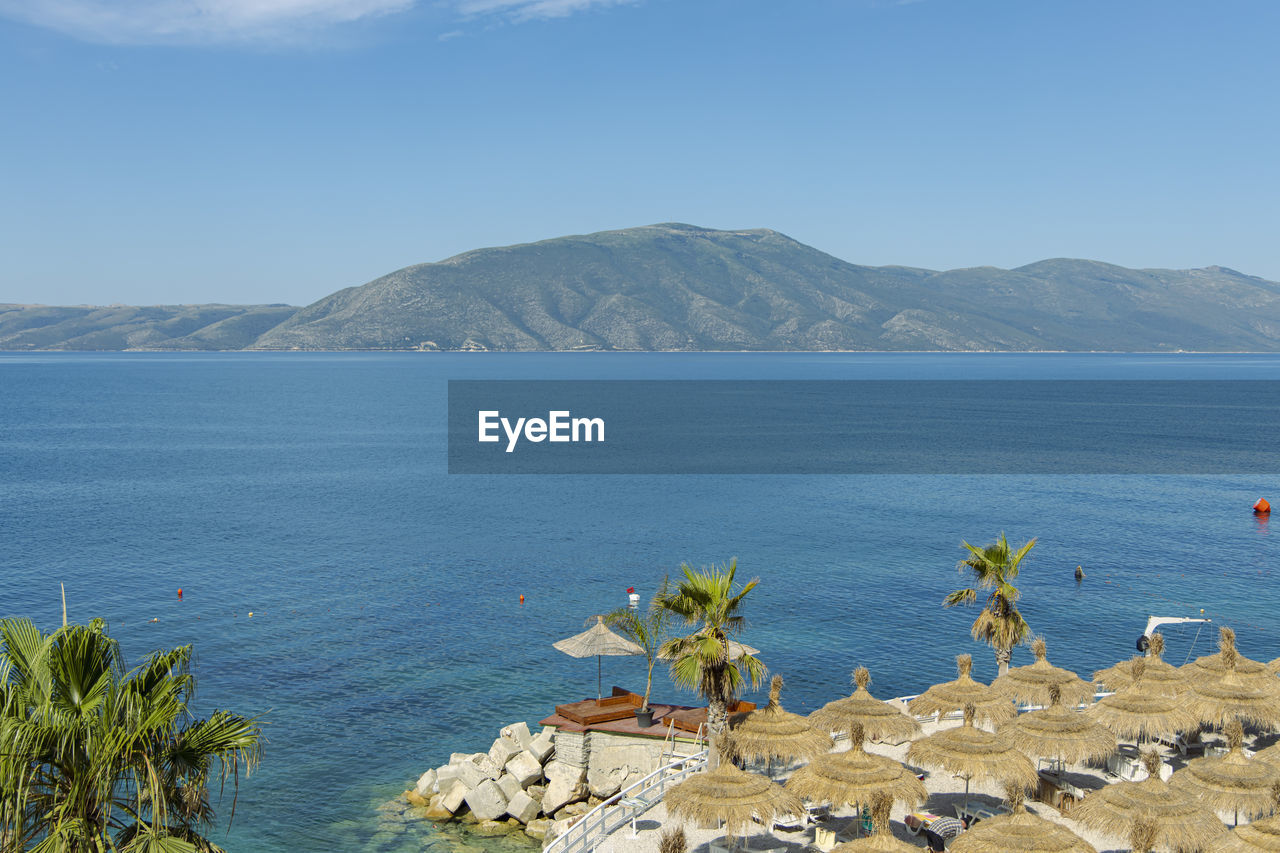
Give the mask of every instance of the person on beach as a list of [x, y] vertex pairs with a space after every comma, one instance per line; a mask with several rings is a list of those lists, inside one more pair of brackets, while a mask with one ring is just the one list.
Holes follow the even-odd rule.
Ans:
[[938, 853], [945, 850], [945, 843], [947, 839], [953, 838], [965, 829], [965, 824], [959, 819], [944, 816], [932, 821], [925, 830], [929, 850]]

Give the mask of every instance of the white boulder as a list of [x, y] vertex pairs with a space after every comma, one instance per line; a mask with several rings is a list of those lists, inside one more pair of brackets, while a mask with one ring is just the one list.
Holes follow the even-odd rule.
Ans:
[[529, 751], [524, 751], [510, 758], [506, 765], [506, 774], [517, 779], [522, 790], [541, 780], [543, 775], [543, 766]]
[[521, 752], [521, 747], [513, 740], [502, 735], [494, 741], [489, 751], [488, 756], [497, 768], [503, 768], [509, 759]]
[[464, 784], [458, 781], [454, 781], [447, 790], [442, 790], [439, 801], [440, 806], [452, 814], [456, 813], [461, 807], [465, 800], [465, 796], [468, 790]]
[[554, 736], [544, 731], [532, 738], [525, 750], [529, 753], [540, 763], [545, 764], [552, 753], [554, 749]]
[[429, 769], [420, 777], [414, 789], [414, 793], [421, 797], [427, 797], [436, 792], [437, 775], [437, 771], [433, 769]]
[[506, 813], [507, 801], [502, 791], [494, 780], [486, 779], [476, 788], [467, 792], [464, 799], [474, 816], [480, 821], [495, 820]]
[[543, 798], [542, 809], [545, 814], [553, 814], [565, 805], [585, 799], [588, 793], [586, 783], [586, 769], [559, 762], [551, 761], [544, 770], [548, 783]]
[[517, 793], [523, 792], [523, 787], [515, 777], [509, 774], [504, 773], [497, 781], [498, 787], [502, 790], [505, 797], [509, 800]]
[[505, 727], [500, 730], [500, 736], [511, 740], [517, 744], [522, 750], [527, 749], [532, 737], [528, 725], [524, 722], [517, 722]]
[[507, 805], [506, 813], [523, 824], [527, 824], [539, 815], [540, 808], [539, 803], [522, 791], [518, 791], [515, 796], [511, 798]]
[[458, 763], [453, 769], [457, 782], [465, 786], [469, 791], [481, 786], [479, 784], [491, 778], [476, 764], [469, 760]]

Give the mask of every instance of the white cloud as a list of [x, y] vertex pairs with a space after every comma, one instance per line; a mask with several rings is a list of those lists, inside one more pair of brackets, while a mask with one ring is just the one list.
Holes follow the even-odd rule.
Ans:
[[[0, 0], [0, 16], [48, 28], [88, 41], [118, 44], [167, 44], [299, 41], [328, 27], [403, 12], [428, 0]], [[434, 0], [438, 8], [448, 10], [463, 20], [497, 19], [514, 22], [565, 17], [579, 12], [633, 3], [640, 0]], [[460, 29], [440, 34], [441, 42], [462, 35]]]
[[456, 7], [464, 16], [475, 17], [486, 15], [499, 15], [516, 20], [565, 17], [574, 13], [590, 9], [621, 5], [632, 2], [635, 0], [457, 0]]
[[0, 0], [0, 15], [55, 30], [90, 41], [135, 44], [234, 41], [289, 38], [324, 27], [402, 11], [414, 6], [413, 0]]

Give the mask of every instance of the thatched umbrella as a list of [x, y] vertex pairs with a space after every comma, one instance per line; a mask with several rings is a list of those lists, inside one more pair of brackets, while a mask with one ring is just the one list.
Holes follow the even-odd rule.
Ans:
[[797, 796], [762, 776], [745, 772], [725, 760], [713, 771], [695, 774], [668, 790], [664, 799], [668, 812], [684, 820], [706, 827], [715, 827], [722, 821], [729, 836], [745, 835], [757, 817], [763, 823], [769, 823], [781, 816], [801, 813], [804, 805]]
[[1264, 687], [1272, 687], [1277, 680], [1275, 674], [1268, 665], [1239, 655], [1235, 641], [1235, 632], [1230, 628], [1224, 626], [1219, 629], [1219, 652], [1198, 658], [1180, 667], [1192, 683], [1206, 677], [1211, 678], [1222, 676], [1227, 668], [1228, 648], [1234, 653], [1235, 667], [1236, 674], [1245, 681], [1259, 683]]
[[1232, 643], [1224, 643], [1218, 659], [1223, 668], [1216, 675], [1202, 674], [1189, 679], [1189, 687], [1184, 697], [1189, 709], [1200, 721], [1221, 727], [1233, 720], [1248, 722], [1271, 729], [1280, 728], [1280, 680], [1268, 673], [1264, 679], [1240, 675], [1238, 667], [1242, 660]]
[[1016, 708], [1007, 696], [989, 686], [976, 681], [971, 677], [972, 659], [967, 653], [957, 656], [958, 679], [933, 686], [907, 704], [909, 713], [920, 716], [940, 715], [962, 710], [967, 706], [973, 707], [979, 720], [997, 724], [1004, 722], [1016, 715]]
[[1205, 847], [1227, 831], [1223, 823], [1194, 796], [1182, 790], [1171, 787], [1159, 778], [1160, 759], [1156, 751], [1148, 751], [1142, 758], [1150, 776], [1140, 782], [1123, 782], [1112, 784], [1089, 794], [1073, 808], [1071, 817], [1085, 825], [1122, 839], [1129, 839], [1137, 824], [1153, 827], [1154, 837], [1145, 840], [1146, 844], [1135, 845], [1134, 849], [1148, 849], [1157, 844], [1174, 849]]
[[1240, 812], [1251, 818], [1270, 813], [1276, 804], [1271, 787], [1280, 782], [1280, 771], [1266, 762], [1245, 756], [1242, 749], [1243, 733], [1241, 723], [1232, 720], [1226, 727], [1225, 731], [1230, 749], [1226, 756], [1211, 756], [1193, 760], [1183, 769], [1175, 773], [1170, 780], [1171, 786], [1184, 789], [1198, 796], [1204, 803], [1217, 812], [1233, 811], [1236, 815], [1236, 823]]
[[1049, 707], [1023, 714], [997, 729], [1013, 746], [1034, 758], [1052, 758], [1070, 764], [1089, 759], [1103, 757], [1115, 751], [1118, 739], [1111, 730], [1092, 720], [1081, 711], [1063, 707], [1057, 684], [1049, 687]]
[[808, 760], [827, 753], [833, 745], [830, 736], [823, 731], [814, 728], [806, 717], [785, 711], [780, 704], [780, 692], [783, 682], [781, 675], [775, 675], [772, 680], [768, 704], [763, 708], [731, 716], [730, 723], [733, 735], [730, 744], [736, 755], [745, 758], [758, 758], [768, 761], [798, 759]]
[[1063, 703], [1071, 707], [1090, 701], [1094, 694], [1094, 687], [1069, 670], [1052, 665], [1046, 660], [1047, 648], [1043, 639], [1038, 637], [1032, 642], [1032, 651], [1036, 658], [1035, 664], [1012, 668], [992, 682], [992, 688], [1024, 704], [1049, 705], [1049, 688], [1057, 685]]
[[964, 707], [964, 722], [960, 727], [941, 730], [910, 745], [907, 752], [908, 760], [918, 764], [940, 767], [965, 779], [965, 804], [967, 808], [970, 783], [972, 779], [995, 779], [1010, 784], [1031, 787], [1038, 783], [1038, 775], [1030, 760], [1011, 745], [1004, 736], [973, 727], [974, 709], [972, 705]]
[[833, 849], [831, 853], [919, 853], [919, 848], [902, 841], [893, 836], [890, 829], [890, 816], [893, 800], [889, 795], [881, 793], [875, 797], [870, 808], [873, 827], [873, 832], [871, 836], [842, 844]]
[[[1171, 695], [1175, 695], [1185, 690], [1187, 678], [1183, 670], [1164, 661], [1161, 656], [1164, 648], [1163, 636], [1157, 632], [1150, 636], [1148, 655], [1143, 659], [1145, 667], [1143, 677], [1149, 687], [1162, 689]], [[1133, 662], [1141, 658], [1135, 657], [1094, 673], [1092, 681], [1103, 684], [1114, 691], [1129, 686], [1133, 680]]]
[[829, 703], [809, 715], [810, 721], [822, 730], [849, 734], [855, 726], [860, 727], [865, 736], [875, 740], [906, 740], [921, 734], [919, 722], [898, 708], [874, 697], [866, 690], [871, 680], [869, 672], [865, 667], [858, 667], [852, 675], [856, 688], [852, 695]]
[[876, 794], [883, 793], [892, 800], [914, 806], [928, 799], [928, 792], [923, 783], [900, 763], [884, 756], [866, 752], [863, 746], [863, 734], [855, 723], [852, 735], [851, 750], [819, 756], [793, 773], [786, 783], [786, 789], [811, 802], [864, 807], [874, 805]]
[[1149, 686], [1145, 679], [1145, 659], [1137, 658], [1132, 665], [1133, 682], [1110, 696], [1104, 697], [1084, 712], [1092, 721], [1102, 724], [1122, 737], [1144, 739], [1157, 735], [1170, 735], [1196, 728], [1198, 719], [1180, 703], [1177, 698], [1161, 688]]
[[[1280, 853], [1280, 815], [1260, 820], [1238, 827], [1210, 848], [1210, 853]], [[1271, 789], [1273, 807], [1280, 803], [1280, 783]]]
[[1025, 810], [1025, 793], [1019, 786], [1010, 786], [1006, 793], [1012, 813], [986, 819], [956, 838], [950, 849], [954, 853], [1097, 853], [1096, 848], [1063, 825], [1044, 819]]
[[602, 690], [602, 671], [601, 656], [615, 656], [642, 655], [646, 652], [641, 646], [611, 631], [604, 623], [604, 615], [597, 615], [597, 622], [586, 631], [568, 638], [553, 643], [554, 648], [571, 656], [581, 658], [596, 656], [598, 663], [598, 701]]

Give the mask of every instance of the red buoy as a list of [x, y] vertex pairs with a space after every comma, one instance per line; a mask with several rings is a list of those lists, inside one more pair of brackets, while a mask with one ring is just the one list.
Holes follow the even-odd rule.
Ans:
[[1269, 502], [1265, 498], [1260, 498], [1253, 506], [1253, 510], [1255, 514], [1269, 514], [1271, 510]]
[[183, 590], [179, 587], [177, 591], [177, 596], [182, 599], [183, 594]]

